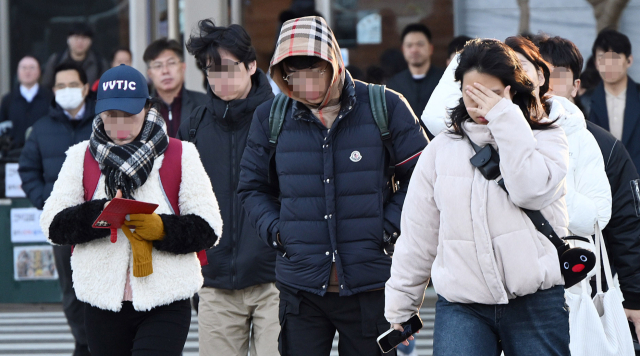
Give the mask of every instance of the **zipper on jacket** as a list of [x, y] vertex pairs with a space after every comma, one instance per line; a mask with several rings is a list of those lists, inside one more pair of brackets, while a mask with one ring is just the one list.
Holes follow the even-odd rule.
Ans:
[[[237, 268], [236, 264], [237, 256], [237, 242], [238, 236], [236, 195], [232, 193], [231, 206], [231, 231], [232, 247], [231, 266], [232, 286], [235, 290], [237, 286]], [[233, 127], [231, 131], [230, 153], [231, 157], [230, 162], [230, 190], [234, 192], [234, 183], [237, 178], [236, 159], [237, 161], [236, 146], [237, 146], [236, 139], [237, 131]], [[228, 112], [229, 104], [227, 102], [222, 118], [225, 119]]]
[[333, 257], [332, 262], [334, 262], [335, 264], [336, 260], [335, 257], [335, 253], [332, 254]]

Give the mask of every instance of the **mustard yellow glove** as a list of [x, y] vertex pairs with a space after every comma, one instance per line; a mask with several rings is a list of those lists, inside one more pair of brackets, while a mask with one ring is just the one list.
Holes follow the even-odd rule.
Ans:
[[151, 241], [147, 241], [136, 236], [137, 234], [132, 232], [126, 225], [122, 225], [121, 228], [123, 232], [129, 240], [131, 246], [133, 258], [133, 273], [134, 277], [145, 277], [153, 273], [152, 260], [152, 248], [153, 246]]
[[165, 236], [164, 226], [162, 220], [158, 214], [153, 213], [151, 214], [129, 214], [129, 221], [125, 221], [125, 224], [130, 228], [135, 228], [133, 235], [140, 239], [149, 241], [160, 240]]

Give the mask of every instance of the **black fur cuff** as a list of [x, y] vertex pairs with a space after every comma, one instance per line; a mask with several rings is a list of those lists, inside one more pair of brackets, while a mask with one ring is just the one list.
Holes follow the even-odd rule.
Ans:
[[75, 206], [67, 208], [59, 212], [54, 218], [49, 228], [49, 238], [53, 243], [61, 245], [74, 245], [89, 242], [99, 238], [109, 237], [110, 233], [110, 229], [98, 229], [91, 227], [94, 222], [101, 213], [108, 199], [99, 199], [85, 202]]
[[165, 234], [163, 240], [158, 240], [153, 242], [154, 247], [158, 250], [178, 254], [183, 254], [195, 252], [211, 248], [216, 241], [217, 237], [210, 225], [200, 216], [191, 214], [182, 216], [159, 214], [163, 222]]

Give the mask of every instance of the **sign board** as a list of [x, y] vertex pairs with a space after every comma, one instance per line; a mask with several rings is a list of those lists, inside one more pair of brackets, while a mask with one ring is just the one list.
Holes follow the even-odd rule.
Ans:
[[15, 246], [13, 251], [14, 263], [14, 279], [17, 281], [32, 280], [56, 280], [58, 276], [55, 265], [53, 250], [52, 245], [41, 245], [37, 246]]
[[7, 163], [5, 166], [5, 196], [8, 198], [22, 198], [27, 197], [21, 187], [21, 180], [18, 171], [18, 163]]
[[366, 15], [362, 14], [357, 24], [357, 42], [359, 45], [366, 44], [380, 44], [382, 41], [382, 18], [380, 14], [376, 13], [371, 13]]
[[47, 242], [47, 240], [40, 227], [40, 218], [42, 211], [35, 208], [15, 208], [11, 210], [10, 216], [11, 224], [11, 243], [17, 243]]

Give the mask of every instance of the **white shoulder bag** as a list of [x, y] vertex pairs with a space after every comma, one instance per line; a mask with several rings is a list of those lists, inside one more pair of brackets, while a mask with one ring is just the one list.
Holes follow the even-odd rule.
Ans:
[[[570, 350], [572, 356], [635, 356], [632, 338], [628, 323], [622, 304], [623, 298], [618, 286], [613, 279], [605, 244], [599, 227], [596, 222], [595, 236], [596, 256], [596, 283], [597, 293], [592, 300], [587, 279], [580, 281], [580, 294], [573, 293], [569, 290], [565, 290], [566, 302], [569, 306], [570, 336]], [[604, 275], [608, 288], [607, 292], [602, 292], [602, 281], [601, 264], [604, 268]]]

